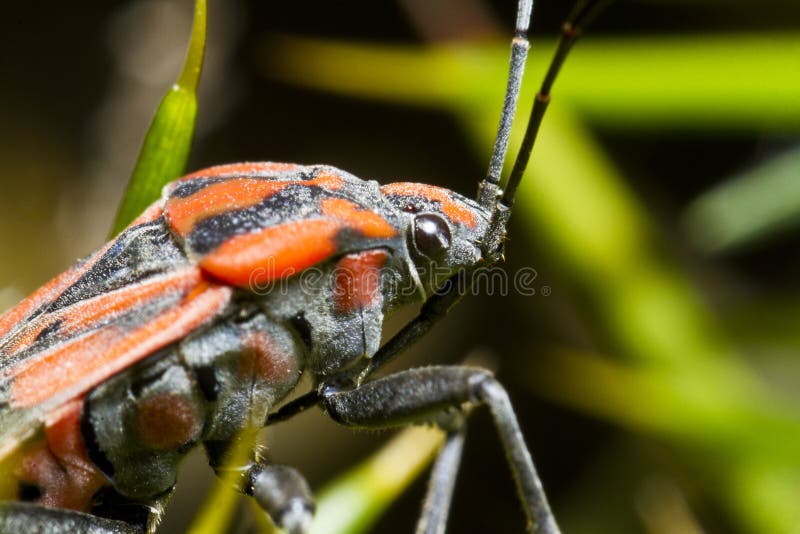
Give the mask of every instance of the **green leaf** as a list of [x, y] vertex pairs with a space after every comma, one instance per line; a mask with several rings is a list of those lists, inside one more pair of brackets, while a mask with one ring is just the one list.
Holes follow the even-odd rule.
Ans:
[[184, 68], [178, 80], [168, 91], [161, 102], [145, 137], [141, 151], [117, 214], [111, 235], [116, 235], [135, 219], [146, 207], [159, 198], [162, 187], [184, 173], [194, 133], [197, 110], [197, 99], [196, 92], [202, 68], [205, 46], [207, 21], [206, 12], [206, 0], [196, 0], [193, 28]]

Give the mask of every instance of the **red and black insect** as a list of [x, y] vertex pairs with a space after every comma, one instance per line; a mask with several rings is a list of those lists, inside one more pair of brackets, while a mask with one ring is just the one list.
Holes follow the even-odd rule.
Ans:
[[[221, 468], [240, 431], [282, 420], [316, 404], [337, 422], [353, 427], [378, 428], [433, 421], [449, 430], [449, 438], [434, 469], [419, 532], [443, 532], [463, 440], [462, 404], [487, 404], [493, 416], [532, 532], [558, 532], [506, 392], [490, 373], [479, 368], [451, 366], [417, 368], [371, 380], [370, 375], [430, 329], [461, 297], [473, 271], [500, 261], [511, 206], [549, 97], [550, 87], [566, 54], [598, 2], [581, 2], [566, 23], [560, 46], [537, 99], [520, 154], [502, 192], [498, 186], [528, 48], [526, 35], [533, 2], [520, 0], [507, 91], [489, 172], [474, 200], [439, 187], [413, 183], [377, 184], [329, 166], [261, 163], [223, 165], [196, 172], [169, 184], [159, 199], [114, 240], [38, 290], [0, 318], [0, 459], [15, 458], [19, 500], [0, 507], [0, 532], [151, 532], [174, 486], [178, 463], [189, 449], [202, 443], [214, 468]], [[254, 497], [275, 522], [294, 534], [307, 531], [314, 509], [308, 485], [294, 468], [272, 465], [255, 456], [241, 469], [240, 490]], [[424, 302], [421, 313], [381, 348], [383, 317], [412, 302]], [[316, 389], [272, 413], [304, 372], [312, 375]]]

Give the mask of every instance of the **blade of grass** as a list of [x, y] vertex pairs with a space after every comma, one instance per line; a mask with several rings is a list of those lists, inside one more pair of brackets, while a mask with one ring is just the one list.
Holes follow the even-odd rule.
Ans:
[[688, 209], [684, 221], [691, 239], [703, 249], [709, 252], [722, 252], [751, 244], [757, 240], [797, 226], [800, 222], [800, 150], [796, 149], [771, 160], [747, 172], [733, 178], [701, 195]]
[[136, 164], [117, 214], [111, 233], [112, 237], [120, 232], [149, 205], [159, 198], [163, 186], [184, 173], [194, 133], [197, 110], [197, 99], [196, 92], [202, 68], [205, 46], [207, 21], [206, 12], [206, 0], [196, 0], [193, 26], [185, 64], [177, 81], [168, 91], [161, 101], [146, 135]]
[[[434, 428], [412, 427], [397, 435], [375, 454], [328, 485], [318, 493], [317, 506], [311, 534], [358, 534], [367, 532], [384, 511], [428, 465], [444, 441], [444, 432]], [[228, 531], [241, 496], [233, 489], [238, 472], [231, 468], [228, 474], [215, 482], [188, 531], [189, 534], [214, 534]], [[229, 466], [244, 465], [255, 441], [255, 433], [242, 435], [231, 458], [225, 463]], [[284, 531], [275, 528], [259, 507], [252, 506], [258, 531], [267, 534], [276, 534]]]
[[[800, 131], [800, 33], [700, 35], [607, 39], [592, 37], [575, 50], [557, 85], [558, 100], [595, 122], [612, 127], [659, 129], [666, 127], [721, 130], [730, 129]], [[271, 36], [263, 42], [263, 75], [353, 96], [458, 109], [476, 108], [501, 98], [508, 51], [504, 42], [494, 50], [467, 45], [416, 47], [359, 45], [351, 43]], [[551, 54], [552, 43], [535, 41], [523, 94], [532, 94]]]
[[311, 534], [358, 534], [367, 532], [385, 510], [429, 464], [444, 441], [444, 433], [438, 429], [419, 427], [412, 427], [400, 433], [375, 454], [321, 490]]
[[187, 534], [216, 534], [229, 531], [238, 505], [242, 495], [235, 490], [241, 472], [234, 467], [247, 464], [256, 444], [259, 429], [252, 429], [241, 433], [222, 470], [223, 475], [216, 480], [187, 531]]

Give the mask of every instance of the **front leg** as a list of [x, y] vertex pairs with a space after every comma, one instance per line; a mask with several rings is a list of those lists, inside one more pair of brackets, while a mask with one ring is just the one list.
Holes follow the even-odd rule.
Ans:
[[323, 388], [322, 403], [331, 418], [344, 425], [363, 428], [384, 428], [406, 424], [435, 421], [443, 411], [460, 407], [466, 403], [487, 405], [491, 413], [516, 483], [518, 493], [529, 521], [528, 530], [537, 534], [557, 534], [559, 530], [552, 515], [531, 457], [524, 440], [508, 395], [500, 383], [487, 370], [463, 366], [434, 366], [404, 371], [370, 382], [351, 390], [341, 391], [334, 388]]
[[209, 457], [209, 462], [219, 476], [226, 477], [231, 471], [238, 475], [235, 480], [236, 489], [246, 495], [251, 496], [270, 517], [274, 524], [291, 534], [304, 534], [309, 531], [313, 517], [314, 505], [312, 494], [308, 484], [300, 473], [292, 467], [277, 465], [270, 465], [256, 451], [244, 466], [232, 466], [227, 464], [228, 451], [233, 449], [231, 442], [212, 441], [205, 444]]

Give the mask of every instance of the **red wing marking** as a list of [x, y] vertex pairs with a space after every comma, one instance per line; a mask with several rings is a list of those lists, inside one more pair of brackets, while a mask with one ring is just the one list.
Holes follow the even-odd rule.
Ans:
[[2, 346], [2, 339], [16, 327], [22, 327], [26, 319], [41, 306], [56, 299], [61, 293], [69, 287], [94, 265], [97, 260], [113, 245], [114, 241], [111, 241], [98, 251], [82, 265], [67, 270], [41, 287], [28, 297], [0, 317], [0, 359], [5, 352]]
[[295, 171], [304, 168], [301, 165], [289, 163], [269, 162], [251, 162], [249, 163], [239, 163], [220, 165], [204, 169], [187, 175], [181, 178], [180, 181], [184, 181], [199, 178], [237, 175], [241, 176], [264, 175], [269, 175], [278, 173]]
[[[31, 313], [43, 305], [54, 300], [65, 290], [75, 282], [94, 265], [97, 260], [113, 245], [114, 241], [111, 241], [98, 251], [93, 254], [83, 265], [67, 270], [41, 287], [23, 301], [0, 316], [0, 347], [2, 343], [2, 339], [17, 326], [22, 326]], [[128, 228], [155, 220], [162, 215], [161, 201], [157, 201], [146, 209], [139, 217], [130, 224]], [[4, 348], [0, 348], [0, 356], [5, 354]]]
[[54, 397], [70, 399], [82, 394], [111, 376], [183, 337], [220, 313], [230, 300], [231, 288], [202, 282], [180, 304], [165, 311], [142, 326], [130, 332], [123, 332], [119, 326], [111, 325], [70, 341], [42, 354], [31, 360], [24, 360], [14, 371], [10, 389], [11, 407], [32, 407]]
[[342, 313], [346, 313], [362, 309], [374, 303], [376, 298], [380, 296], [380, 284], [381, 270], [389, 256], [388, 252], [381, 250], [369, 250], [348, 255], [339, 260], [332, 279], [335, 311]]
[[381, 186], [382, 194], [395, 196], [421, 197], [438, 202], [441, 206], [442, 210], [452, 222], [459, 222], [471, 228], [475, 226], [476, 222], [474, 214], [465, 206], [453, 199], [449, 190], [439, 187], [425, 184], [411, 183], [394, 183]]
[[348, 200], [335, 198], [329, 198], [322, 200], [321, 205], [323, 214], [343, 222], [350, 228], [358, 231], [367, 237], [374, 238], [390, 238], [396, 236], [397, 232], [392, 225], [376, 212], [367, 210], [362, 210], [354, 203]]
[[25, 325], [25, 329], [15, 338], [14, 344], [4, 347], [6, 356], [17, 353], [33, 344], [41, 332], [52, 325], [58, 324], [58, 334], [63, 335], [73, 334], [83, 330], [87, 330], [124, 312], [131, 310], [168, 292], [186, 293], [199, 284], [202, 278], [199, 269], [191, 268], [171, 272], [163, 275], [82, 301], [42, 317], [42, 320], [34, 320]]
[[267, 228], [254, 233], [237, 236], [228, 240], [200, 261], [200, 266], [215, 277], [227, 283], [244, 288], [267, 284], [274, 280], [288, 277], [331, 256], [336, 250], [335, 236], [342, 225], [338, 221], [327, 219], [312, 219], [287, 223]]
[[34, 292], [34, 293], [1, 316], [0, 317], [0, 339], [10, 332], [15, 326], [21, 325], [24, 319], [46, 302], [51, 301], [73, 283], [85, 269], [71, 269], [61, 274]]
[[332, 190], [340, 189], [344, 183], [342, 177], [327, 171], [321, 171], [311, 180], [273, 181], [256, 178], [240, 178], [212, 184], [184, 198], [171, 198], [167, 201], [166, 214], [172, 230], [181, 237], [186, 237], [199, 221], [230, 211], [239, 210], [254, 206], [290, 186], [317, 186]]

